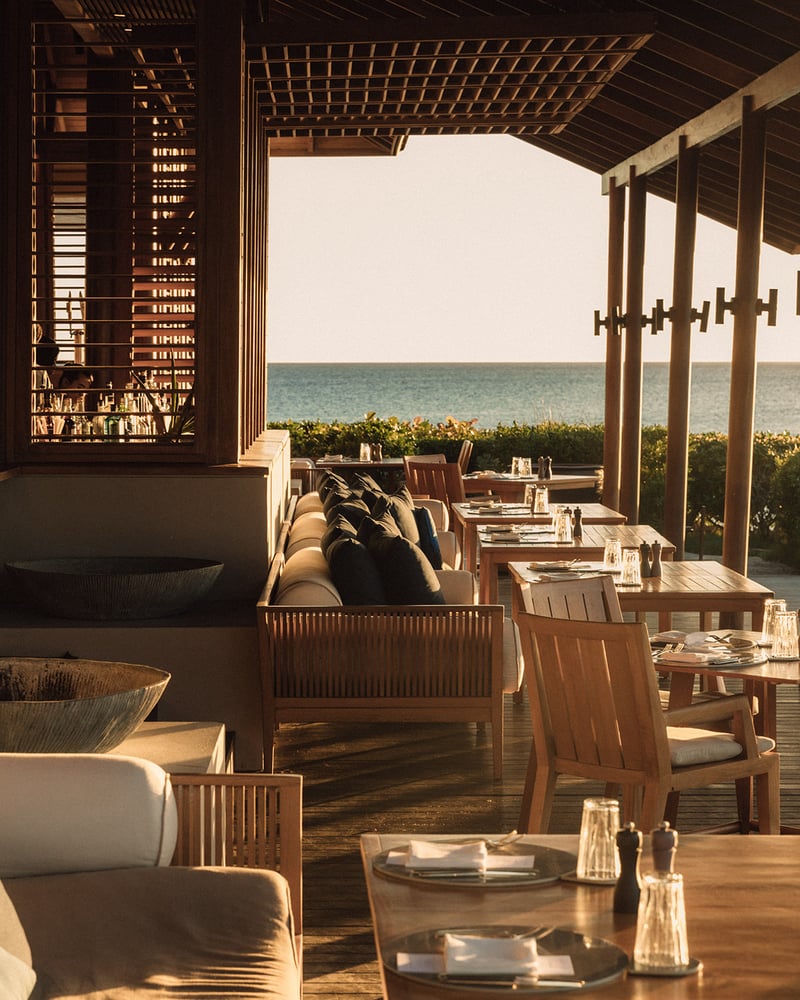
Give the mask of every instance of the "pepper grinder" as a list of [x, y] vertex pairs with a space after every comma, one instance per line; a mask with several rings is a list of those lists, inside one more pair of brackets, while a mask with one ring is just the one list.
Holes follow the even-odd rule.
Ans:
[[538, 461], [538, 479], [543, 480], [545, 477], [545, 460], [543, 456], [539, 456]]
[[573, 538], [578, 539], [582, 538], [582, 510], [580, 506], [576, 506], [574, 510]]
[[678, 832], [670, 827], [669, 821], [662, 821], [657, 829], [653, 830], [651, 834], [651, 842], [654, 867], [656, 871], [672, 872], [675, 853], [678, 843]]
[[642, 844], [642, 835], [633, 822], [629, 822], [615, 834], [620, 861], [620, 874], [615, 887], [613, 899], [613, 911], [617, 913], [637, 913], [640, 894], [640, 860]]
[[654, 541], [652, 544], [652, 563], [650, 569], [650, 575], [653, 577], [662, 577], [661, 550], [661, 543]]
[[640, 544], [641, 577], [644, 578], [652, 576], [650, 560], [650, 547], [645, 541]]
[[545, 473], [544, 478], [548, 480], [552, 478], [552, 459], [549, 455], [545, 459]]

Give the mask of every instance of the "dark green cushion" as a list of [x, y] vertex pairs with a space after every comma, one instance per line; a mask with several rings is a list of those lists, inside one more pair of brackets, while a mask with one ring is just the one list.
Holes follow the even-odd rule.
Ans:
[[379, 517], [369, 516], [363, 518], [358, 527], [357, 536], [359, 541], [368, 546], [375, 535], [399, 536], [400, 532], [392, 515], [388, 511]]
[[317, 487], [321, 500], [324, 501], [330, 490], [335, 488], [348, 489], [349, 485], [343, 477], [332, 471], [324, 471], [318, 474]]
[[330, 544], [326, 555], [332, 579], [345, 605], [385, 605], [387, 601], [382, 579], [375, 562], [367, 547], [352, 537], [341, 537]]
[[323, 553], [327, 556], [327, 551], [332, 543], [342, 538], [350, 538], [355, 539], [357, 534], [356, 527], [343, 515], [338, 515], [328, 522], [328, 526], [320, 539], [320, 547]]
[[379, 517], [388, 512], [394, 519], [401, 534], [417, 545], [420, 540], [420, 536], [414, 512], [413, 501], [408, 491], [404, 490], [393, 494], [384, 494], [378, 497], [371, 508], [373, 517]]
[[437, 576], [429, 560], [419, 546], [404, 537], [376, 531], [369, 540], [369, 551], [375, 561], [389, 604], [443, 605], [445, 601]]
[[419, 535], [419, 546], [426, 555], [434, 569], [442, 569], [443, 561], [436, 528], [430, 510], [424, 507], [414, 507], [413, 511]]
[[362, 500], [355, 498], [351, 498], [339, 502], [325, 512], [327, 523], [331, 524], [339, 517], [343, 517], [347, 520], [357, 529], [364, 518], [370, 515], [369, 507]]
[[362, 494], [361, 491], [355, 491], [348, 486], [334, 486], [329, 489], [324, 499], [322, 500], [323, 510], [327, 515], [332, 508], [338, 504], [353, 499], [361, 499]]
[[382, 486], [370, 475], [364, 472], [356, 472], [352, 481], [355, 488], [357, 488], [371, 491], [377, 494], [383, 492]]

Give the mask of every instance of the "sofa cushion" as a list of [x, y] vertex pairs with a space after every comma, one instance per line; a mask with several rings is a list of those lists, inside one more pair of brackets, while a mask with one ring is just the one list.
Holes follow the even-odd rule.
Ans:
[[356, 538], [357, 532], [356, 527], [343, 515], [336, 515], [328, 524], [327, 528], [320, 541], [320, 546], [323, 553], [327, 556], [328, 549], [333, 542], [343, 538]]
[[439, 544], [438, 535], [431, 512], [427, 508], [415, 506], [412, 511], [416, 523], [418, 534], [418, 544], [429, 560], [434, 569], [441, 569], [443, 564], [441, 548]]
[[341, 537], [331, 543], [327, 550], [327, 557], [333, 582], [338, 590], [345, 605], [385, 605], [387, 601], [382, 579], [374, 559], [366, 547], [354, 537]]
[[368, 545], [369, 551], [375, 560], [389, 604], [444, 604], [445, 600], [436, 573], [426, 556], [418, 546], [403, 536], [377, 531], [371, 535]]
[[296, 1000], [300, 997], [299, 972], [287, 881], [273, 871], [239, 868], [198, 868], [166, 867], [7, 880], [5, 887], [27, 933], [39, 982], [35, 997], [89, 997], [107, 1000], [133, 1000], [134, 996], [160, 1000], [258, 997], [262, 1000]]
[[420, 539], [419, 531], [413, 509], [413, 504], [409, 494], [408, 499], [401, 494], [382, 494], [376, 500], [371, 509], [373, 517], [381, 517], [385, 513], [389, 513], [394, 519], [401, 534], [417, 545]]
[[320, 546], [320, 542], [328, 527], [326, 518], [322, 511], [309, 511], [295, 518], [291, 526], [285, 553], [287, 560], [293, 554], [303, 548]]
[[[4, 809], [0, 832], [0, 878], [42, 874], [170, 864], [177, 837], [177, 813], [169, 777], [157, 764], [136, 758], [107, 754], [0, 754], [0, 801], [14, 806]], [[87, 824], [87, 813], [97, 818]]]
[[323, 501], [323, 509], [326, 515], [335, 507], [339, 504], [353, 500], [362, 500], [362, 491], [355, 491], [348, 486], [344, 488], [336, 487], [330, 490]]
[[359, 498], [351, 497], [345, 500], [340, 500], [325, 511], [326, 517], [329, 524], [336, 518], [340, 516], [345, 517], [354, 527], [358, 528], [364, 517], [369, 516], [370, 512], [369, 508], [365, 502]]
[[378, 517], [371, 516], [364, 518], [359, 526], [357, 534], [358, 540], [369, 547], [371, 539], [375, 536], [398, 536], [401, 534], [394, 519], [387, 510], [382, 516]]
[[325, 470], [318, 475], [317, 493], [318, 492], [323, 503], [331, 489], [340, 489], [347, 490], [350, 486], [343, 477], [336, 473], [330, 470]]
[[0, 996], [5, 1000], [29, 1000], [36, 984], [36, 974], [33, 969], [19, 958], [0, 947]]
[[353, 485], [356, 489], [367, 490], [377, 493], [383, 492], [382, 486], [368, 473], [359, 470], [353, 477], [352, 481]]
[[294, 515], [296, 520], [302, 514], [313, 511], [323, 511], [322, 499], [317, 491], [313, 491], [305, 494], [297, 498]]
[[281, 606], [340, 606], [343, 602], [331, 578], [327, 561], [320, 548], [306, 548], [295, 553], [286, 562], [278, 586], [274, 603]]

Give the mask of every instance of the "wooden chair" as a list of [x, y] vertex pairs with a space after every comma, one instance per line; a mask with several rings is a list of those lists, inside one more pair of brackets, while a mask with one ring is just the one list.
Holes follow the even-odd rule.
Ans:
[[295, 935], [299, 946], [302, 940], [302, 776], [291, 774], [240, 773], [232, 774], [192, 774], [170, 775], [178, 812], [178, 840], [172, 864], [184, 866], [213, 866], [263, 868], [279, 871], [289, 884]]
[[[520, 612], [517, 618], [524, 658], [536, 754], [535, 768], [526, 775], [519, 829], [526, 832], [547, 832], [557, 777], [564, 774], [621, 786], [623, 821], [634, 821], [641, 829], [650, 830], [663, 819], [670, 793], [731, 780], [736, 781], [740, 832], [750, 832], [749, 795], [751, 779], [756, 779], [760, 833], [779, 834], [779, 759], [772, 741], [757, 742], [749, 703], [743, 694], [703, 702], [672, 711], [662, 712], [646, 627], [643, 623], [571, 621]], [[697, 728], [733, 716], [734, 736]], [[733, 739], [743, 748], [734, 758], [723, 759]], [[687, 762], [687, 751], [696, 751], [696, 758], [707, 762]]]
[[473, 442], [467, 439], [462, 442], [457, 461], [463, 475], [467, 474], [470, 460], [473, 449]]
[[466, 498], [461, 470], [457, 463], [431, 461], [429, 456], [404, 457], [404, 462], [407, 485], [412, 495], [428, 496], [442, 500], [452, 515], [452, 503], [465, 502]]
[[547, 617], [587, 621], [622, 622], [623, 616], [613, 578], [608, 574], [578, 579], [550, 580], [537, 583], [522, 582], [512, 574], [512, 615], [515, 619], [518, 612], [531, 613]]

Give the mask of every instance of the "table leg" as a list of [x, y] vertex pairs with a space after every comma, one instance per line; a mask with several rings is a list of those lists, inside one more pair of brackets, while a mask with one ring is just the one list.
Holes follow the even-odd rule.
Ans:
[[484, 605], [497, 603], [498, 593], [498, 563], [493, 555], [484, 551], [481, 555], [479, 574], [479, 602]]

